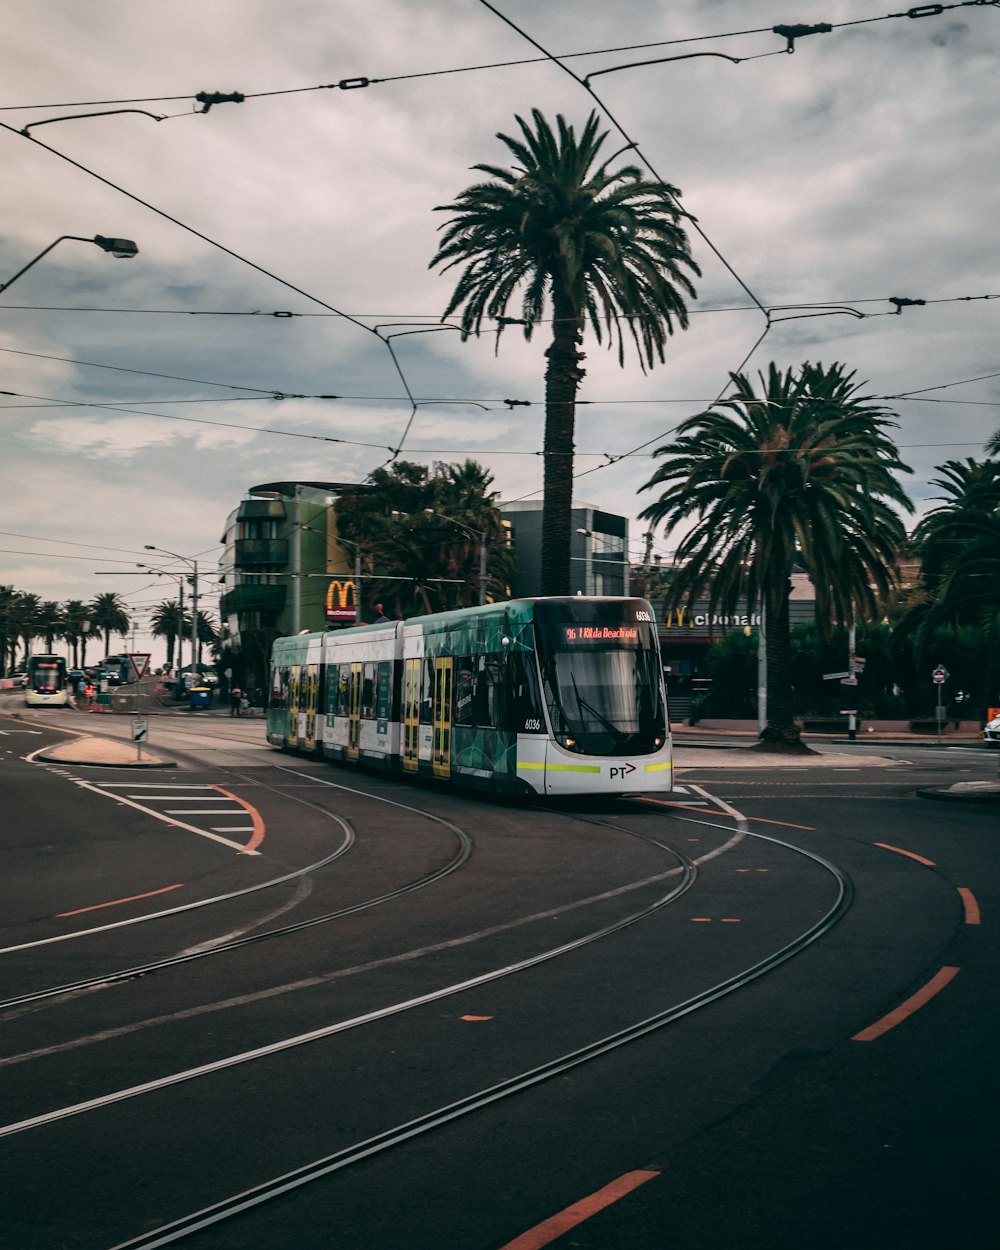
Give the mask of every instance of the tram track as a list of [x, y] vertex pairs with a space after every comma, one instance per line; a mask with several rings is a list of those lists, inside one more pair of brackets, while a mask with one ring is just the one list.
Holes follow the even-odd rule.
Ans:
[[[147, 1250], [180, 1242], [268, 1202], [418, 1138], [640, 1040], [742, 988], [804, 950], [834, 926], [851, 905], [851, 883], [836, 866], [805, 849], [766, 835], [747, 833], [745, 820], [732, 810], [725, 813], [734, 823], [723, 823], [661, 810], [655, 814], [692, 826], [706, 826], [728, 835], [721, 844], [694, 859], [641, 829], [625, 829], [620, 822], [568, 812], [559, 813], [572, 821], [579, 821], [652, 843], [675, 857], [676, 865], [658, 876], [681, 878], [649, 906], [569, 943], [554, 946], [531, 957], [381, 1008], [217, 1061], [0, 1127], [0, 1136], [11, 1136], [135, 1098], [356, 1029], [520, 972], [607, 937], [646, 918], [688, 892], [697, 878], [698, 864], [720, 855], [749, 836], [807, 857], [837, 880], [837, 898], [818, 921], [746, 968], [622, 1028], [452, 1100], [357, 1141], [118, 1244], [112, 1250]], [[306, 928], [385, 900], [380, 897], [344, 910], [191, 955], [121, 971], [117, 974], [121, 980]], [[409, 805], [286, 766], [277, 766], [292, 778], [346, 790], [370, 800], [384, 801], [425, 816], [431, 814]], [[523, 917], [490, 930], [496, 933], [516, 923], [529, 923], [534, 917]], [[228, 768], [226, 772], [246, 783], [252, 779]], [[422, 888], [414, 881], [401, 892]], [[275, 793], [298, 799], [276, 786]], [[588, 904], [589, 899], [555, 909]], [[47, 997], [60, 991], [55, 988], [42, 993]], [[2, 1009], [24, 999], [0, 1004]], [[650, 885], [654, 877], [635, 885]]]
[[[0, 1012], [105, 985], [111, 985], [299, 932], [370, 909], [431, 885], [461, 868], [473, 853], [473, 839], [467, 831], [454, 823], [418, 807], [335, 783], [326, 783], [338, 789], [404, 810], [447, 828], [456, 838], [459, 848], [448, 863], [399, 887], [320, 915], [262, 932], [186, 951], [174, 956], [104, 972], [85, 978], [0, 1000]], [[276, 795], [322, 813], [340, 825], [344, 835], [341, 843], [331, 854], [292, 872], [234, 891], [151, 913], [86, 929], [0, 948], [0, 957], [33, 948], [85, 938], [140, 924], [164, 920], [286, 884], [327, 867], [347, 853], [356, 843], [356, 833], [350, 822], [327, 808], [255, 778], [251, 779], [231, 769], [224, 769], [229, 776], [272, 791]]]
[[836, 884], [835, 899], [820, 918], [780, 946], [746, 968], [678, 1002], [595, 1040], [397, 1125], [295, 1168], [108, 1248], [112, 1250], [150, 1250], [182, 1242], [210, 1228], [243, 1215], [263, 1205], [450, 1124], [462, 1118], [549, 1081], [622, 1048], [627, 1047], [749, 985], [807, 949], [831, 930], [850, 909], [854, 887], [844, 870], [814, 852], [768, 835], [748, 833], [750, 837], [805, 857], [831, 876]]

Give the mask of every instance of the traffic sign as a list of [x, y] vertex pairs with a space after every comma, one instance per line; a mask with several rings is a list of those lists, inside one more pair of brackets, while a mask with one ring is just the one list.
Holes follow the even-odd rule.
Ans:
[[851, 676], [849, 671], [843, 671], [823, 674], [823, 680], [843, 679]]
[[948, 671], [940, 665], [933, 670], [932, 676], [933, 684], [940, 685], [944, 684], [949, 675]]
[[149, 664], [151, 657], [151, 653], [128, 653], [128, 660], [136, 681], [142, 678], [148, 670]]
[[847, 686], [858, 686], [858, 680], [856, 676], [850, 676], [841, 679], [840, 684]]
[[148, 730], [148, 720], [144, 717], [133, 717], [131, 722], [132, 726], [132, 740], [138, 743], [146, 741]]

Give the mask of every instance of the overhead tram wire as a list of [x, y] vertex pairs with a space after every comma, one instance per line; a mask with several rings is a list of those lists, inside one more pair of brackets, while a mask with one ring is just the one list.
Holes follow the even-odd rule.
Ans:
[[[787, 46], [779, 54], [793, 52], [795, 40], [812, 34], [827, 33], [850, 27], [901, 19], [914, 19], [941, 15], [945, 12], [968, 7], [1000, 7], [1000, 0], [959, 0], [948, 4], [927, 4], [873, 17], [829, 23], [776, 25], [580, 51], [554, 54], [543, 52], [543, 56], [377, 77], [359, 75], [334, 82], [256, 92], [215, 92], [203, 91], [173, 95], [0, 106], [0, 112], [8, 112], [64, 108], [90, 108], [141, 104], [190, 102], [203, 105], [191, 115], [203, 115], [216, 105], [266, 98], [331, 90], [349, 90], [398, 82], [564, 61], [581, 58], [767, 34], [777, 34], [787, 39]], [[740, 61], [758, 58], [748, 56], [728, 59]]]
[[[33, 144], [178, 227], [234, 259], [333, 313], [375, 337], [385, 345], [409, 397], [410, 390], [391, 346], [379, 332], [327, 302], [283, 278], [154, 205], [72, 158], [30, 135], [25, 134], [0, 121], [0, 128]], [[390, 461], [398, 455], [399, 448], [390, 448]], [[406, 429], [408, 433], [415, 413], [413, 409]], [[333, 439], [326, 441], [347, 442], [352, 440]]]

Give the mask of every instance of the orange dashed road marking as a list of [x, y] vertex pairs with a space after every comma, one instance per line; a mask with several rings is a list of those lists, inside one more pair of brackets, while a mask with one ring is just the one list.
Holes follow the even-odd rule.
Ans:
[[539, 1224], [504, 1245], [500, 1250], [540, 1250], [571, 1229], [576, 1227], [598, 1212], [613, 1204], [643, 1184], [659, 1176], [660, 1172], [649, 1170], [636, 1170], [625, 1174], [592, 1194]]
[[977, 901], [971, 890], [963, 887], [958, 887], [958, 892], [962, 899], [965, 913], [965, 923], [968, 925], [979, 925], [981, 922], [981, 915], [979, 906]]
[[464, 1015], [459, 1018], [463, 1021], [474, 1022], [481, 1022], [493, 1020], [493, 1016], [471, 1015]]
[[183, 887], [180, 883], [170, 886], [140, 894], [97, 904], [57, 914], [57, 918], [63, 918], [109, 907], [120, 905], [169, 892]]
[[945, 966], [924, 986], [897, 1008], [872, 1025], [853, 1036], [852, 1040], [863, 1041], [871, 1041], [887, 1032], [913, 1014], [944, 988], [960, 971], [959, 967]]
[[927, 866], [934, 867], [936, 866], [935, 862], [912, 852], [885, 843], [877, 842], [874, 845], [908, 857]]
[[218, 785], [210, 787], [216, 790], [238, 804], [247, 812], [251, 819], [253, 827], [253, 831], [250, 840], [243, 849], [245, 853], [254, 852], [264, 839], [265, 833], [265, 826], [262, 818], [257, 810], [247, 802], [238, 796]]

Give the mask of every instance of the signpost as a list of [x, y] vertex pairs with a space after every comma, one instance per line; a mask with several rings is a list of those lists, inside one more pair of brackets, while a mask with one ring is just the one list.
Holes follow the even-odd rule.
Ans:
[[942, 698], [944, 685], [950, 673], [942, 666], [937, 665], [932, 672], [932, 680], [936, 688], [937, 696], [936, 714], [937, 744], [941, 745], [942, 731], [942, 725], [944, 717], [944, 707]]
[[142, 743], [146, 741], [148, 736], [148, 722], [146, 717], [134, 716], [131, 721], [132, 733], [132, 740], [136, 743], [137, 753], [137, 759], [141, 760], [142, 756]]

